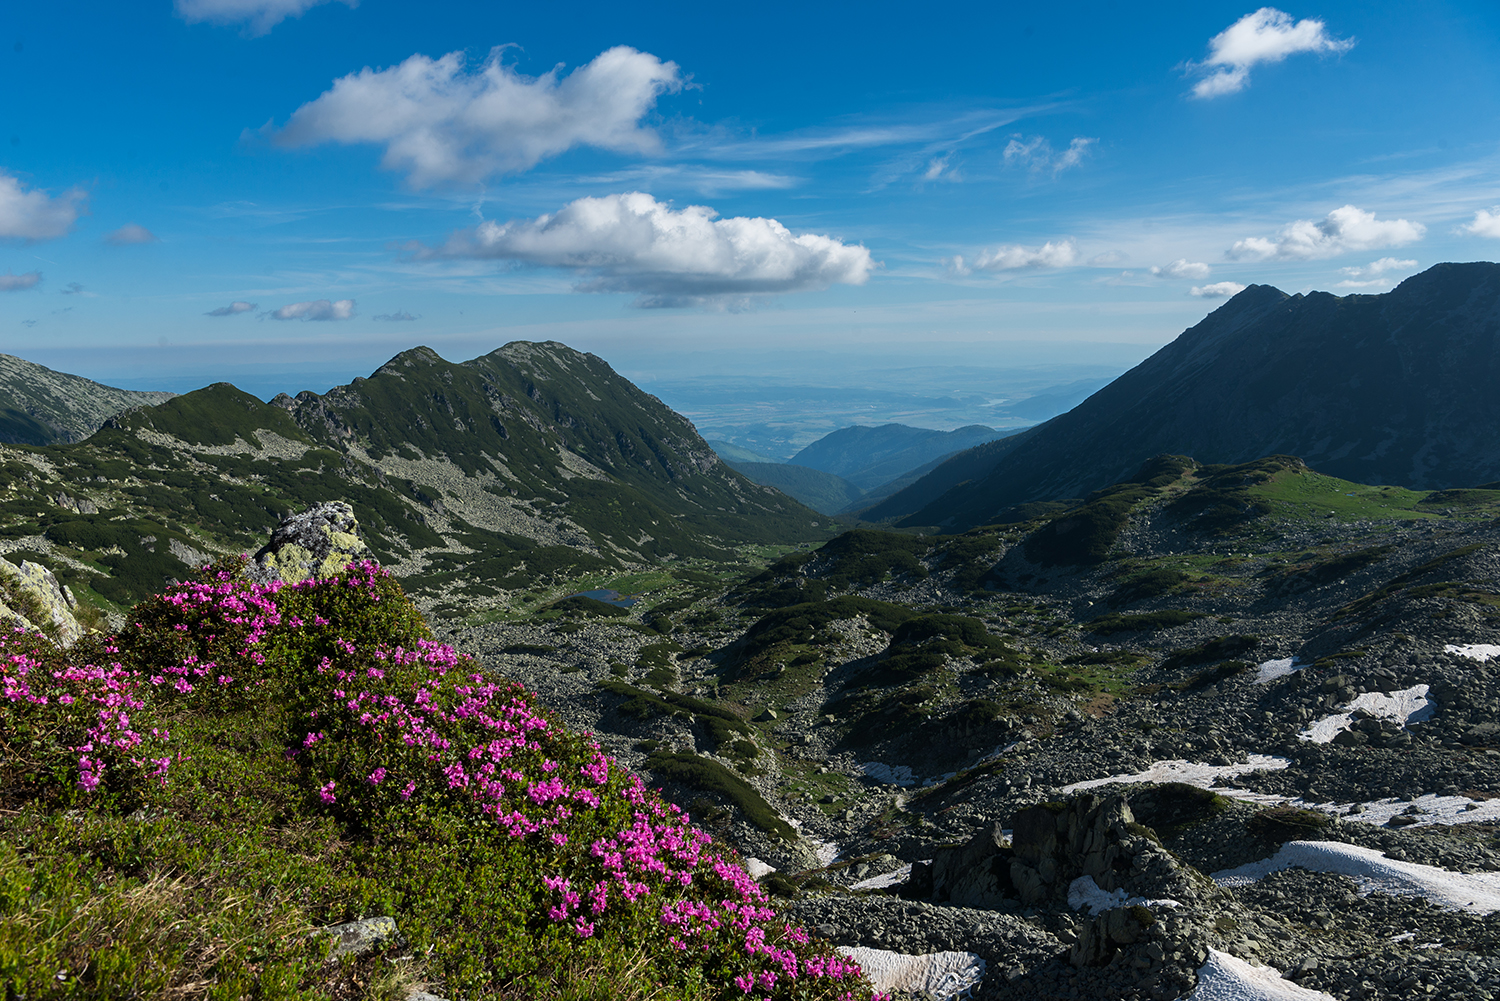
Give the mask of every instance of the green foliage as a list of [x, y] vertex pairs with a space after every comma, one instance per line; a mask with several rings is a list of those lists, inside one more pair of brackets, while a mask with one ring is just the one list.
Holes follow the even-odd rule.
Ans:
[[285, 438], [310, 443], [309, 439], [285, 411], [267, 404], [227, 383], [217, 383], [206, 388], [178, 396], [159, 405], [130, 411], [120, 417], [119, 422], [123, 428], [150, 428], [191, 444], [218, 446], [233, 444], [238, 436], [257, 448], [262, 446], [255, 432], [268, 429]]
[[1338, 581], [1383, 559], [1394, 550], [1391, 545], [1381, 545], [1339, 555], [1328, 559], [1297, 566], [1273, 578], [1267, 585], [1269, 591], [1276, 594], [1291, 594]]
[[998, 637], [991, 635], [982, 621], [966, 616], [949, 614], [920, 615], [906, 620], [896, 628], [885, 657], [875, 670], [877, 679], [889, 683], [905, 683], [942, 667], [951, 658], [973, 655], [982, 660], [1004, 658], [1013, 651]]
[[1245, 825], [1251, 834], [1266, 842], [1278, 844], [1294, 840], [1323, 840], [1332, 822], [1329, 816], [1318, 811], [1287, 806], [1277, 806], [1262, 810], [1246, 820]]
[[1031, 534], [1024, 545], [1027, 558], [1044, 565], [1092, 565], [1105, 561], [1128, 522], [1131, 512], [1141, 503], [1155, 497], [1165, 488], [1177, 482], [1183, 474], [1197, 466], [1190, 458], [1176, 456], [1160, 456], [1149, 461], [1129, 480], [1090, 494], [1083, 505], [1053, 518]]
[[1160, 667], [1165, 670], [1173, 670], [1241, 655], [1255, 648], [1260, 642], [1260, 638], [1252, 635], [1230, 635], [1211, 639], [1192, 647], [1176, 651], [1164, 659]]
[[1307, 472], [1302, 460], [1289, 456], [1272, 456], [1251, 462], [1235, 465], [1208, 465], [1198, 470], [1198, 482], [1193, 488], [1169, 505], [1168, 512], [1194, 529], [1220, 536], [1236, 530], [1247, 522], [1270, 513], [1273, 508], [1269, 500], [1252, 489], [1270, 483], [1277, 477]]
[[[9, 701], [0, 723], [0, 983], [14, 996], [88, 998], [195, 996], [273, 1001], [404, 996], [406, 987], [429, 980], [450, 996], [604, 1001], [727, 996], [739, 966], [732, 938], [683, 956], [661, 936], [660, 895], [636, 905], [615, 898], [587, 935], [547, 915], [559, 898], [541, 877], [568, 876], [585, 892], [602, 869], [589, 847], [647, 817], [671, 818], [667, 807], [615, 764], [604, 770], [596, 746], [548, 719], [519, 687], [476, 673], [478, 668], [437, 644], [395, 580], [355, 566], [338, 579], [280, 589], [273, 600], [232, 578], [244, 564], [228, 560], [195, 584], [138, 605], [125, 632], [58, 652], [37, 635], [7, 634], [6, 670], [33, 663], [32, 677], [67, 687], [93, 675], [78, 665], [119, 663], [145, 701], [129, 715], [148, 734], [139, 748], [93, 751], [107, 761], [103, 781], [90, 793], [79, 788], [81, 725], [99, 716], [90, 700]], [[465, 783], [456, 789], [435, 749], [485, 744], [504, 729], [476, 729], [486, 712], [517, 721], [523, 737], [506, 763], [525, 772], [506, 803], [528, 805], [526, 781], [587, 773], [599, 788], [599, 803], [570, 802], [559, 837], [509, 832]], [[795, 835], [746, 783], [706, 758], [659, 755], [660, 775], [728, 796], [752, 820], [789, 839]], [[326, 963], [331, 940], [314, 931], [349, 919], [392, 915], [407, 941], [396, 951]], [[410, 747], [397, 724], [367, 711], [405, 704], [434, 742]], [[713, 903], [729, 892], [727, 883], [704, 867], [682, 893]], [[832, 998], [833, 992], [800, 986], [776, 997]], [[165, 783], [148, 770], [163, 745], [168, 753]], [[194, 683], [188, 688], [145, 680], [162, 674]]]
[[655, 752], [647, 759], [646, 766], [659, 781], [679, 783], [700, 790], [724, 796], [738, 808], [747, 821], [762, 830], [790, 842], [796, 839], [796, 831], [779, 816], [752, 786], [713, 760], [688, 752]]
[[1147, 613], [1126, 615], [1111, 613], [1099, 617], [1084, 624], [1085, 631], [1103, 635], [1139, 631], [1153, 631], [1175, 627], [1205, 617], [1205, 613], [1173, 609], [1168, 609]]
[[1338, 616], [1347, 616], [1365, 613], [1378, 603], [1411, 586], [1423, 578], [1441, 569], [1450, 563], [1486, 549], [1486, 543], [1474, 543], [1454, 549], [1397, 576], [1381, 587], [1354, 600], [1339, 610]]
[[546, 606], [545, 610], [577, 615], [611, 617], [629, 617], [629, 610], [597, 599], [582, 595], [575, 595], [560, 600]]
[[1168, 594], [1190, 579], [1189, 575], [1177, 569], [1168, 567], [1157, 567], [1133, 573], [1127, 576], [1111, 596], [1109, 600], [1112, 604], [1123, 605]]

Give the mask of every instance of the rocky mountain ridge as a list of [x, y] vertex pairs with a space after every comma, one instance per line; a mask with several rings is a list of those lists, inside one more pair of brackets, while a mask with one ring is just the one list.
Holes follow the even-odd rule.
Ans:
[[1500, 480], [1500, 405], [1490, 387], [1500, 378], [1500, 264], [1439, 264], [1380, 295], [1287, 294], [1265, 285], [1247, 288], [1161, 350], [1068, 412], [1011, 439], [985, 444], [862, 514], [869, 519], [959, 529], [993, 521], [1009, 506], [1079, 496], [1119, 480], [1154, 453], [1187, 454], [1202, 462], [1236, 463], [1275, 453], [1297, 455], [1318, 471], [1363, 483], [1386, 483], [1421, 489], [1467, 486]]
[[79, 376], [62, 373], [8, 354], [0, 354], [0, 443], [43, 445], [59, 442], [76, 442], [93, 433], [110, 417], [126, 409], [157, 404], [172, 398], [174, 393], [133, 391], [107, 386]]

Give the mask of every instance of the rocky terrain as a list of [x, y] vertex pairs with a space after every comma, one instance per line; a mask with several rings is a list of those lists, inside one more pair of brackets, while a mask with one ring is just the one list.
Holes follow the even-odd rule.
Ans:
[[628, 611], [577, 597], [529, 617], [450, 625], [445, 638], [530, 686], [572, 726], [595, 732], [609, 752], [646, 771], [697, 819], [741, 847], [793, 915], [841, 945], [916, 954], [961, 953], [976, 961], [934, 991], [988, 998], [1181, 998], [1208, 980], [1240, 997], [1286, 997], [1245, 986], [1256, 976], [1337, 998], [1492, 997], [1500, 990], [1500, 723], [1500, 491], [1457, 490], [1423, 493], [1336, 481], [1287, 458], [1217, 468], [1165, 457], [1083, 505], [957, 536], [926, 538], [860, 531], [781, 559], [760, 573], [683, 569]]
[[82, 440], [102, 426], [107, 419], [126, 409], [163, 403], [175, 395], [169, 392], [146, 392], [118, 389], [79, 376], [61, 373], [11, 355], [0, 354], [0, 442], [41, 445]]

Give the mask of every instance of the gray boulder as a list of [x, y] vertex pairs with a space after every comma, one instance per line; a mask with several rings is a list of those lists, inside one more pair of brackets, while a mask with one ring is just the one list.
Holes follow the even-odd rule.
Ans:
[[351, 505], [340, 500], [318, 504], [300, 514], [288, 514], [273, 532], [270, 541], [256, 553], [246, 572], [252, 580], [265, 585], [277, 580], [291, 584], [310, 579], [321, 579], [333, 576], [347, 567], [349, 562], [370, 557], [368, 548], [359, 536], [359, 527]]

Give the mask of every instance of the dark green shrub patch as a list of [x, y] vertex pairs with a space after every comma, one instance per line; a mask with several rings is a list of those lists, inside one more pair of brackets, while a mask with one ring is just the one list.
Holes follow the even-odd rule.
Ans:
[[1171, 609], [1131, 615], [1110, 613], [1085, 623], [1083, 627], [1085, 631], [1103, 635], [1109, 635], [1122, 632], [1153, 631], [1175, 627], [1205, 617], [1205, 613]]
[[789, 841], [795, 840], [796, 832], [770, 806], [752, 786], [713, 760], [688, 752], [655, 752], [647, 759], [646, 766], [660, 781], [677, 783], [725, 796], [738, 808], [748, 821], [760, 829]]
[[1217, 660], [1239, 656], [1255, 648], [1260, 642], [1259, 637], [1248, 635], [1232, 635], [1211, 639], [1192, 647], [1176, 651], [1164, 659], [1161, 666], [1164, 670], [1173, 670]]

